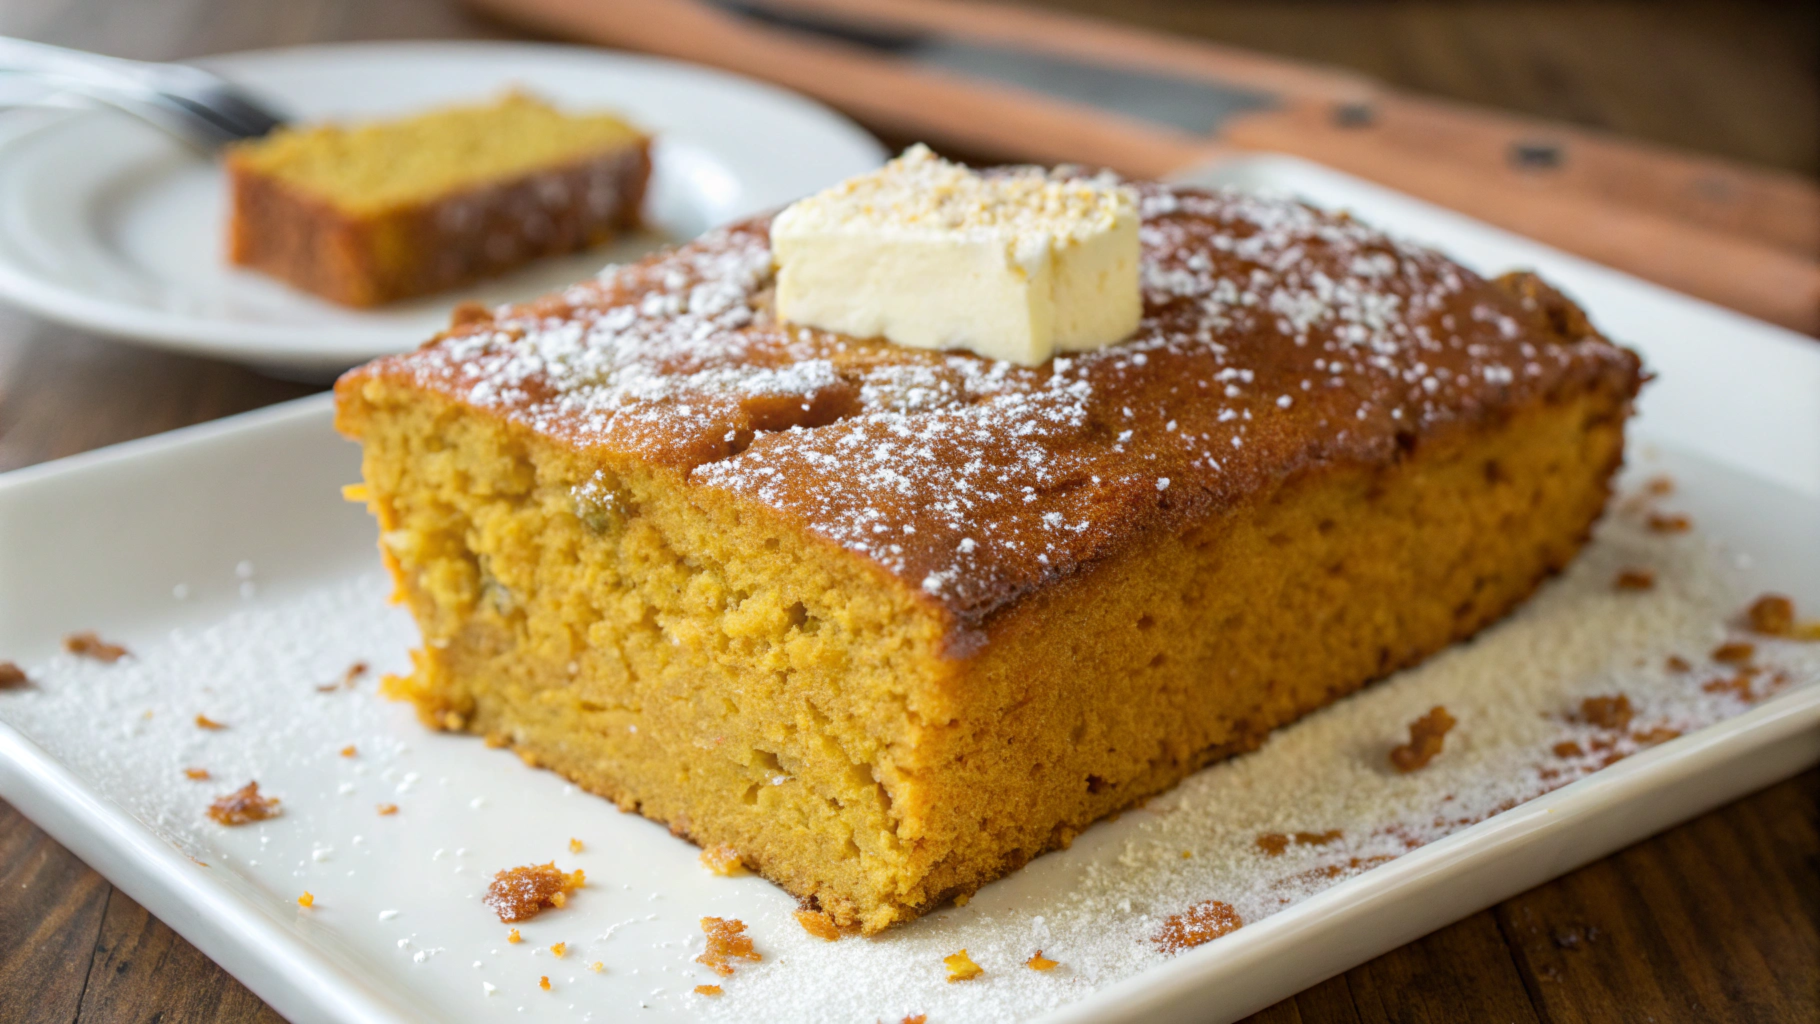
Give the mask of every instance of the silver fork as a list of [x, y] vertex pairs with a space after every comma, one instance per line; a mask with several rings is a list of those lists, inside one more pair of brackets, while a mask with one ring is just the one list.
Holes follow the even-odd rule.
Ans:
[[206, 153], [234, 141], [263, 136], [287, 120], [268, 105], [212, 73], [184, 64], [133, 61], [0, 36], [0, 106], [55, 103], [71, 95], [110, 106], [144, 119]]

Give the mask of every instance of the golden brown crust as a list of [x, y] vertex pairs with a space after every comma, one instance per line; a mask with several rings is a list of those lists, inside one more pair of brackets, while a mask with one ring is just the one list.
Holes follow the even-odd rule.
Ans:
[[418, 352], [377, 361], [350, 374], [342, 388], [383, 377], [435, 392], [597, 457], [605, 465], [669, 466], [698, 486], [733, 494], [868, 559], [951, 615], [959, 655], [999, 611], [1137, 542], [1256, 500], [1296, 475], [1327, 464], [1389, 465], [1448, 425], [1489, 423], [1514, 409], [1599, 384], [1631, 397], [1642, 382], [1638, 357], [1597, 335], [1578, 308], [1531, 274], [1486, 281], [1440, 256], [1289, 201], [1143, 185], [1145, 320], [1136, 336], [1117, 346], [1028, 369], [959, 353], [932, 353], [776, 324], [768, 314], [769, 259], [763, 218], [480, 322], [470, 319]]
[[419, 204], [368, 215], [348, 212], [229, 156], [227, 164], [231, 195], [229, 250], [231, 262], [267, 273], [299, 288], [346, 305], [364, 307], [443, 290], [493, 276], [537, 258], [581, 250], [599, 244], [636, 225], [650, 170], [648, 147], [642, 141], [589, 159]]

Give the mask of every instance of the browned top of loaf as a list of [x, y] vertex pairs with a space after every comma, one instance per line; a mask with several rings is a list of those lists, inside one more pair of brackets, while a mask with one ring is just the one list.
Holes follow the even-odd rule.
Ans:
[[1597, 382], [1631, 395], [1640, 381], [1638, 358], [1597, 335], [1573, 306], [1527, 274], [1489, 282], [1439, 255], [1287, 199], [1140, 185], [1145, 315], [1137, 334], [1119, 345], [1029, 368], [963, 354], [925, 351], [778, 324], [769, 313], [770, 260], [766, 219], [746, 222], [536, 301], [461, 324], [416, 352], [381, 359], [349, 374], [342, 388], [377, 375], [421, 387], [617, 464], [629, 459], [675, 469], [691, 484], [755, 501], [866, 558], [927, 595], [966, 627], [1148, 534], [1267, 493], [1289, 475], [1328, 463], [1386, 463], [1446, 424], [1484, 420], [1549, 395]]

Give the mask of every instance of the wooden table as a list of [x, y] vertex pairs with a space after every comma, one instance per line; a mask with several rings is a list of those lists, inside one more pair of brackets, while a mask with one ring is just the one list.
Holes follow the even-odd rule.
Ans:
[[[1256, 1015], [1256, 1022], [1484, 1021], [1791, 1022], [1820, 1020], [1820, 771], [1814, 769], [1371, 961]], [[1202, 5], [1152, 0], [1117, 5], [1121, 16], [1324, 57], [1482, 101], [1570, 114], [1619, 128], [1814, 173], [1814, 69], [1787, 54], [1773, 25], [1676, 35], [1675, 59], [1685, 68], [1713, 68], [1709, 94], [1680, 76], [1651, 75], [1649, 61], [1676, 24], [1724, 25], [1723, 4], [1680, 4], [1666, 21], [1651, 3], [1606, 4], [1583, 26], [1577, 12], [1557, 5], [1515, 3], [1437, 10], [1388, 5]], [[0, 802], [0, 1022], [276, 1021], [269, 1007], [8, 806]], [[305, 395], [315, 391], [228, 365], [118, 345], [0, 309], [0, 471]], [[505, 31], [438, 0], [7, 0], [0, 8], [0, 32], [135, 57], [158, 58], [335, 39], [503, 36]], [[1604, 45], [1550, 45], [1549, 40], [1583, 37], [1586, 25], [1603, 34]], [[1786, 32], [1811, 38], [1811, 15], [1783, 15]], [[1780, 103], [1777, 90], [1791, 80], [1807, 91]], [[1755, 77], [1720, 72], [1755, 66]]]

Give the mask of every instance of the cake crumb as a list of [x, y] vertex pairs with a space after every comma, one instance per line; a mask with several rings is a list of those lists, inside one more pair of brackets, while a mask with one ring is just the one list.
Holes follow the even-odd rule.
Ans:
[[600, 973], [604, 971], [604, 963], [600, 961], [596, 961], [589, 964], [588, 968], [591, 972]]
[[1655, 496], [1665, 496], [1674, 492], [1676, 488], [1674, 480], [1666, 475], [1658, 475], [1647, 480], [1644, 486], [1646, 493]]
[[195, 715], [195, 725], [200, 728], [212, 731], [217, 731], [227, 728], [226, 724], [212, 720], [202, 714]]
[[584, 845], [580, 839], [571, 837], [568, 841], [568, 849], [571, 854], [577, 854], [583, 851]]
[[831, 942], [837, 940], [841, 937], [837, 926], [830, 915], [823, 912], [807, 910], [799, 910], [794, 913], [795, 919], [805, 931], [816, 938]]
[[1616, 730], [1621, 730], [1627, 727], [1633, 715], [1633, 708], [1627, 696], [1623, 694], [1585, 698], [1581, 704], [1581, 716], [1586, 722], [1601, 728]]
[[482, 901], [497, 913], [502, 923], [528, 920], [549, 907], [561, 908], [566, 902], [566, 894], [584, 883], [584, 873], [579, 870], [565, 874], [551, 862], [541, 865], [527, 865], [500, 871], [495, 876]]
[[342, 486], [340, 490], [343, 500], [352, 503], [368, 503], [371, 497], [369, 487], [364, 483], [355, 483]]
[[62, 644], [68, 653], [110, 664], [117, 662], [131, 653], [126, 647], [103, 640], [93, 630], [67, 635]]
[[1059, 962], [1045, 957], [1039, 948], [1026, 962], [1026, 966], [1035, 971], [1044, 972], [1051, 970], [1059, 966]]
[[1554, 745], [1552, 751], [1557, 757], [1566, 758], [1571, 758], [1583, 756], [1585, 750], [1575, 741], [1564, 741]]
[[1443, 707], [1436, 705], [1427, 714], [1410, 723], [1410, 741], [1406, 744], [1393, 748], [1389, 755], [1391, 763], [1400, 772], [1407, 773], [1415, 771], [1425, 766], [1442, 751], [1445, 735], [1458, 723]]
[[357, 754], [357, 748], [353, 745], [349, 745], [342, 748], [339, 752], [340, 756], [346, 758], [354, 758]]
[[1632, 739], [1642, 746], [1652, 746], [1667, 742], [1682, 735], [1680, 730], [1659, 726], [1644, 732], [1632, 734]]
[[705, 951], [695, 959], [722, 977], [732, 976], [735, 968], [730, 959], [740, 959], [757, 962], [763, 958], [753, 947], [751, 938], [744, 934], [746, 927], [742, 920], [713, 917], [702, 917], [699, 924], [707, 938]]
[[701, 864], [716, 875], [726, 877], [741, 875], [746, 872], [739, 853], [729, 845], [717, 845], [702, 850], [699, 859]]
[[29, 676], [16, 663], [9, 661], [0, 661], [0, 690], [24, 686], [31, 682]]
[[1656, 583], [1656, 578], [1653, 571], [1645, 569], [1624, 569], [1618, 573], [1614, 581], [1614, 587], [1619, 590], [1636, 591], [1645, 591], [1653, 589]]
[[1793, 601], [1786, 596], [1778, 594], [1763, 594], [1751, 605], [1745, 615], [1752, 631], [1765, 635], [1801, 640], [1820, 640], [1820, 621], [1798, 621]]
[[356, 661], [345, 670], [342, 680], [342, 687], [352, 688], [358, 680], [364, 676], [369, 670], [368, 664], [363, 661]]
[[963, 948], [956, 953], [944, 958], [943, 962], [947, 969], [947, 981], [951, 983], [955, 982], [972, 980], [985, 972], [969, 956], [967, 950]]
[[1287, 848], [1289, 844], [1289, 837], [1281, 833], [1265, 833], [1259, 835], [1256, 840], [1256, 846], [1268, 856], [1273, 857], [1280, 856]]
[[377, 813], [381, 816], [391, 816], [397, 814], [399, 809], [398, 805], [391, 803], [377, 804]]
[[1683, 658], [1677, 655], [1669, 655], [1665, 661], [1665, 667], [1672, 672], [1681, 673], [1689, 671], [1692, 667], [1690, 662]]
[[1683, 514], [1672, 514], [1652, 513], [1647, 517], [1646, 524], [1651, 531], [1664, 534], [1683, 533], [1691, 529], [1692, 524], [1690, 518]]
[[207, 810], [207, 816], [219, 824], [231, 826], [270, 819], [279, 815], [279, 799], [261, 796], [257, 781], [249, 781], [244, 787], [216, 799]]
[[315, 899], [312, 893], [305, 891], [296, 899], [299, 906], [305, 908], [309, 908], [313, 906]]
[[1230, 904], [1217, 900], [1207, 900], [1193, 905], [1183, 912], [1167, 917], [1162, 929], [1152, 940], [1163, 953], [1172, 955], [1193, 947], [1201, 945], [1227, 934], [1243, 926], [1242, 918]]
[[550, 951], [553, 956], [560, 959], [566, 954], [566, 943], [562, 942], [558, 942], [551, 945]]
[[517, 944], [522, 942], [522, 938], [519, 929], [513, 928], [509, 930], [506, 942], [510, 944]]
[[187, 779], [199, 781], [207, 780], [211, 778], [209, 771], [206, 768], [183, 768], [183, 773]]
[[972, 894], [968, 893], [962, 893], [953, 898], [953, 905], [957, 907], [965, 907], [971, 900]]
[[1753, 644], [1741, 642], [1726, 642], [1713, 649], [1709, 656], [1714, 661], [1726, 664], [1740, 665], [1749, 663], [1755, 655], [1755, 649]]
[[547, 975], [543, 976], [540, 976], [539, 987], [546, 992], [551, 990], [552, 987], [549, 979]]
[[1337, 841], [1343, 837], [1342, 830], [1334, 829], [1319, 833], [1304, 831], [1295, 833], [1294, 840], [1298, 845], [1321, 846]]
[[693, 991], [696, 994], [709, 997], [720, 997], [723, 993], [723, 989], [718, 985], [703, 984], [695, 987]]

